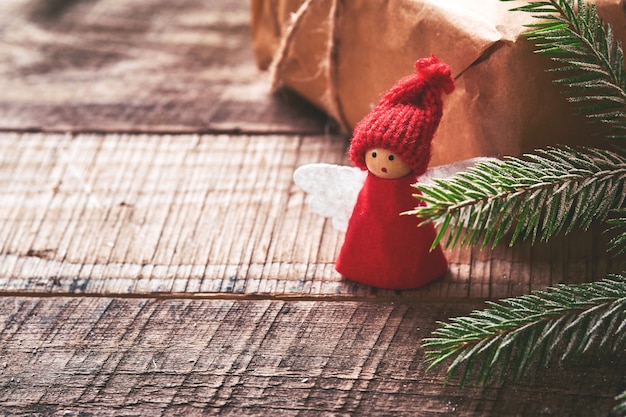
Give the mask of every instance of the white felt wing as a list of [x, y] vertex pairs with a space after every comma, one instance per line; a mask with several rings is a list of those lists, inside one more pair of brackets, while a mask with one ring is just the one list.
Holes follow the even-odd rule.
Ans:
[[[300, 188], [308, 194], [308, 201], [311, 211], [324, 217], [332, 218], [333, 227], [341, 232], [345, 232], [360, 190], [368, 173], [355, 167], [337, 165], [333, 164], [317, 163], [300, 166], [293, 174], [294, 181]], [[473, 166], [482, 161], [493, 160], [492, 158], [479, 157], [430, 168], [416, 180], [423, 184], [433, 184], [433, 179], [444, 179], [449, 178], [466, 169]]]
[[355, 167], [343, 166], [331, 164], [318, 163], [316, 164], [308, 164], [297, 168], [293, 175], [295, 183], [304, 191], [309, 194], [308, 199], [311, 211], [325, 217], [331, 217], [333, 226], [337, 230], [345, 232], [359, 193], [367, 175], [367, 171], [363, 171]]
[[427, 170], [422, 176], [418, 177], [417, 181], [421, 184], [428, 185], [434, 185], [434, 179], [447, 179], [452, 177], [458, 173], [476, 165], [481, 162], [493, 161], [497, 159], [493, 158], [485, 157], [477, 157], [456, 162], [450, 164], [432, 167]]

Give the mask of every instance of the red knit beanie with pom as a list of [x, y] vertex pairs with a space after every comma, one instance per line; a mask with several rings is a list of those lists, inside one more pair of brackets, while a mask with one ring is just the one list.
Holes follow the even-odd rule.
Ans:
[[376, 107], [357, 124], [353, 132], [349, 155], [354, 164], [361, 169], [367, 169], [365, 162], [365, 153], [370, 149], [380, 147], [393, 152], [412, 168], [413, 172], [418, 176], [425, 172], [429, 164], [431, 142], [442, 116], [443, 105], [441, 97], [443, 93], [449, 94], [455, 89], [449, 66], [433, 55], [431, 57], [417, 60], [415, 64], [416, 73], [401, 80], [386, 93]]

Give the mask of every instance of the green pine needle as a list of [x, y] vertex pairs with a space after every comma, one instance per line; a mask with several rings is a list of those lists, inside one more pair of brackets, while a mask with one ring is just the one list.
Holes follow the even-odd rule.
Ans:
[[452, 318], [449, 323], [439, 323], [441, 327], [433, 332], [433, 337], [424, 339], [423, 344], [430, 369], [452, 359], [448, 369], [448, 378], [462, 369], [461, 386], [473, 379], [481, 383], [500, 378], [509, 372], [513, 381], [533, 373], [549, 364], [554, 354], [558, 354], [561, 362], [582, 354], [593, 348], [603, 352], [623, 354], [626, 349], [626, 278], [618, 274], [597, 282], [577, 285], [561, 285], [528, 295], [489, 303], [490, 309], [475, 312], [466, 317]]
[[[514, 244], [520, 237], [534, 241], [538, 238], [546, 240], [563, 230], [569, 232], [575, 227], [588, 228], [593, 220], [605, 221], [611, 210], [620, 210], [626, 199], [626, 156], [611, 151], [583, 148], [560, 147], [537, 151], [521, 159], [511, 157], [501, 161], [484, 162], [448, 180], [436, 180], [434, 185], [414, 185], [422, 193], [415, 196], [426, 203], [409, 213], [438, 223], [440, 230], [433, 244], [434, 248], [449, 230], [446, 246], [482, 244], [495, 246], [504, 236], [510, 233], [510, 245]], [[615, 243], [616, 248], [623, 247], [623, 237]], [[618, 226], [624, 226], [619, 220], [612, 220]]]
[[613, 139], [626, 139], [626, 132], [623, 128], [626, 124], [626, 78], [624, 68], [624, 58], [622, 48], [615, 40], [612, 28], [601, 21], [596, 12], [595, 4], [580, 0], [552, 0], [550, 1], [532, 1], [528, 4], [512, 10], [528, 12], [541, 20], [537, 23], [528, 25], [530, 30], [525, 34], [529, 39], [535, 41], [536, 53], [548, 55], [556, 64], [552, 71], [561, 75], [554, 82], [565, 87], [565, 93], [570, 101], [576, 103], [578, 112], [589, 117], [590, 121], [601, 123], [607, 129], [598, 129], [598, 133], [602, 133]]

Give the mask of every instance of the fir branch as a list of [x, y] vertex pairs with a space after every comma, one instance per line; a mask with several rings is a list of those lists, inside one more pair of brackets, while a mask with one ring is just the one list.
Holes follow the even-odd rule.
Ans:
[[606, 353], [623, 353], [626, 348], [626, 278], [620, 275], [607, 278], [598, 282], [575, 285], [561, 285], [525, 296], [487, 303], [492, 307], [483, 311], [475, 311], [466, 317], [452, 318], [449, 323], [440, 323], [441, 327], [433, 332], [433, 337], [423, 340], [427, 361], [431, 362], [430, 369], [454, 357], [448, 368], [448, 377], [452, 376], [462, 367], [461, 386], [473, 378], [482, 383], [498, 378], [510, 371], [513, 381], [548, 365], [554, 352], [560, 349], [560, 362], [587, 352], [591, 347]]
[[436, 180], [434, 185], [414, 185], [422, 193], [414, 196], [427, 204], [408, 213], [437, 222], [440, 230], [433, 244], [434, 248], [450, 229], [445, 247], [480, 243], [496, 245], [506, 234], [512, 231], [510, 245], [514, 244], [519, 237], [546, 240], [564, 229], [567, 233], [575, 227], [588, 228], [594, 219], [604, 221], [611, 210], [621, 209], [626, 199], [626, 156], [609, 151], [596, 149], [560, 147], [537, 151], [523, 159], [509, 157], [502, 161], [483, 162], [448, 180]]
[[578, 113], [585, 115], [593, 122], [599, 122], [607, 128], [602, 132], [610, 139], [626, 139], [626, 74], [624, 70], [624, 58], [622, 49], [614, 36], [612, 28], [601, 21], [596, 12], [596, 5], [582, 0], [551, 0], [549, 1], [532, 1], [513, 10], [528, 12], [541, 19], [538, 23], [527, 25], [531, 30], [526, 33], [527, 38], [536, 42], [536, 53], [548, 55], [557, 64], [551, 71], [560, 75], [554, 82], [565, 87], [565, 91], [569, 101], [575, 103]]

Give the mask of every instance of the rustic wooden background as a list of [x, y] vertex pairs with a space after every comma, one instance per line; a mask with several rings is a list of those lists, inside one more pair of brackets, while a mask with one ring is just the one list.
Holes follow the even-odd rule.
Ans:
[[619, 266], [604, 254], [607, 238], [598, 228], [534, 245], [449, 250], [450, 271], [442, 280], [416, 291], [380, 291], [343, 281], [332, 266], [343, 238], [326, 220], [308, 213], [305, 196], [291, 181], [293, 169], [307, 162], [345, 163], [346, 138], [335, 132], [332, 121], [290, 93], [269, 94], [269, 76], [256, 69], [251, 49], [248, 1], [81, 0], [1, 0], [0, 13], [0, 415], [146, 415], [245, 414], [308, 415], [593, 416], [611, 408], [613, 395], [626, 388], [626, 364], [595, 355], [558, 372], [546, 371], [533, 380], [458, 390], [458, 380], [445, 385], [442, 369], [426, 373], [420, 341], [441, 321], [483, 307], [484, 300], [528, 293], [559, 282], [581, 282], [602, 277]]

